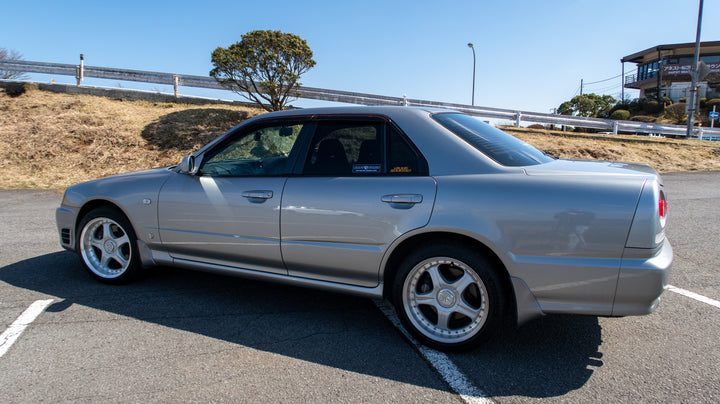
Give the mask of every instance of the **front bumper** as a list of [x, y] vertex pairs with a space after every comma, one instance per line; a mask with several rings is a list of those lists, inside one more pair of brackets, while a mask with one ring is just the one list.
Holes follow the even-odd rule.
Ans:
[[673, 251], [669, 242], [666, 238], [663, 243], [654, 255], [649, 258], [624, 258], [635, 254], [641, 249], [627, 249], [625, 256], [622, 260], [613, 308], [611, 316], [642, 315], [652, 313], [657, 306], [668, 280], [673, 260]]
[[60, 243], [62, 247], [68, 250], [74, 251], [75, 247], [75, 212], [70, 209], [60, 206], [62, 207], [56, 209], [56, 223], [60, 237]]

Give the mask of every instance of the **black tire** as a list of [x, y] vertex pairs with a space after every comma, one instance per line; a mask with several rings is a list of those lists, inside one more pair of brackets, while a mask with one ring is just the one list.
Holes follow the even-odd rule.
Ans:
[[92, 277], [101, 282], [111, 284], [123, 284], [135, 279], [141, 269], [141, 262], [138, 254], [137, 239], [135, 232], [127, 218], [116, 209], [109, 207], [99, 207], [86, 214], [79, 223], [77, 234], [77, 251], [86, 269]]
[[493, 334], [503, 327], [507, 308], [505, 288], [498, 271], [489, 260], [479, 253], [460, 246], [445, 244], [433, 244], [420, 247], [404, 259], [395, 278], [392, 291], [392, 298], [398, 315], [403, 325], [414, 337], [427, 346], [444, 351], [465, 351], [476, 347]]

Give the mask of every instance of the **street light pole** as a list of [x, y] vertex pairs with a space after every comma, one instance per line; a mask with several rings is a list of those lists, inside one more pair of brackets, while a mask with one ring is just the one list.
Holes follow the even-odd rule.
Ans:
[[470, 105], [474, 106], [475, 85], [475, 81], [476, 61], [476, 57], [474, 47], [472, 43], [468, 43], [467, 46], [472, 49], [473, 55], [473, 70], [472, 91], [472, 104]]
[[686, 137], [690, 137], [692, 133], [696, 101], [697, 97], [697, 77], [698, 71], [699, 49], [703, 6], [703, 0], [699, 0], [699, 7], [697, 27], [695, 49], [693, 64], [693, 69], [691, 75], [691, 84], [690, 93], [687, 101], [688, 103], [688, 113]]

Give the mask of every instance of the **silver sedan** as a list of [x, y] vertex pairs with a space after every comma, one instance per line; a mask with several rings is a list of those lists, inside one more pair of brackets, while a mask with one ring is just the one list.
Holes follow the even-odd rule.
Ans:
[[423, 343], [442, 350], [467, 350], [496, 334], [508, 318], [518, 324], [545, 313], [570, 313], [609, 316], [650, 314], [657, 305], [671, 267], [673, 252], [665, 236], [667, 204], [660, 176], [649, 166], [612, 162], [553, 159], [533, 147], [470, 116], [450, 111], [392, 107], [349, 107], [287, 111], [264, 114], [243, 122], [174, 166], [114, 176], [68, 187], [56, 215], [62, 247], [76, 251], [90, 274], [99, 281], [120, 285], [138, 277], [147, 266], [162, 265], [218, 272], [391, 300], [404, 326]]

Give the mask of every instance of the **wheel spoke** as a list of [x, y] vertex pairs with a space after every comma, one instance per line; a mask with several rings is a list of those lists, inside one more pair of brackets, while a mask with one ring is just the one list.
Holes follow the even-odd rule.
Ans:
[[104, 222], [102, 225], [102, 232], [103, 230], [102, 241], [107, 240], [112, 238], [111, 223], [109, 222]]
[[127, 235], [123, 233], [123, 235], [119, 237], [114, 239], [119, 249], [120, 248], [124, 245], [129, 243], [129, 239]]
[[479, 316], [482, 312], [482, 306], [478, 309], [474, 308], [470, 306], [462, 299], [460, 299], [454, 308], [454, 311], [464, 315], [469, 318], [473, 320]]
[[431, 305], [435, 306], [437, 302], [436, 299], [436, 291], [433, 291], [426, 294], [419, 294], [415, 291], [414, 297], [417, 304], [422, 304]]
[[438, 306], [434, 306], [437, 308], [437, 312], [438, 318], [436, 326], [442, 330], [449, 330], [449, 324], [450, 318], [452, 314], [452, 311], [445, 308]]
[[476, 282], [473, 278], [473, 277], [466, 273], [464, 273], [461, 278], [460, 278], [455, 282], [451, 286], [459, 293], [457, 294], [462, 294], [467, 287], [472, 284]]
[[100, 261], [101, 266], [106, 270], [109, 268], [108, 266], [113, 257], [111, 254], [107, 254], [104, 250], [101, 250], [101, 254]]
[[116, 260], [121, 266], [124, 269], [127, 264], [128, 264], [128, 260], [122, 255], [120, 250], [118, 249], [113, 255], [112, 253], [112, 258]]
[[439, 271], [439, 264], [436, 264], [427, 269], [426, 268], [426, 272], [430, 277], [432, 281], [434, 290], [438, 290], [444, 288], [448, 286], [447, 282], [444, 279]]
[[91, 246], [101, 250], [103, 249], [104, 241], [93, 238], [90, 242]]

